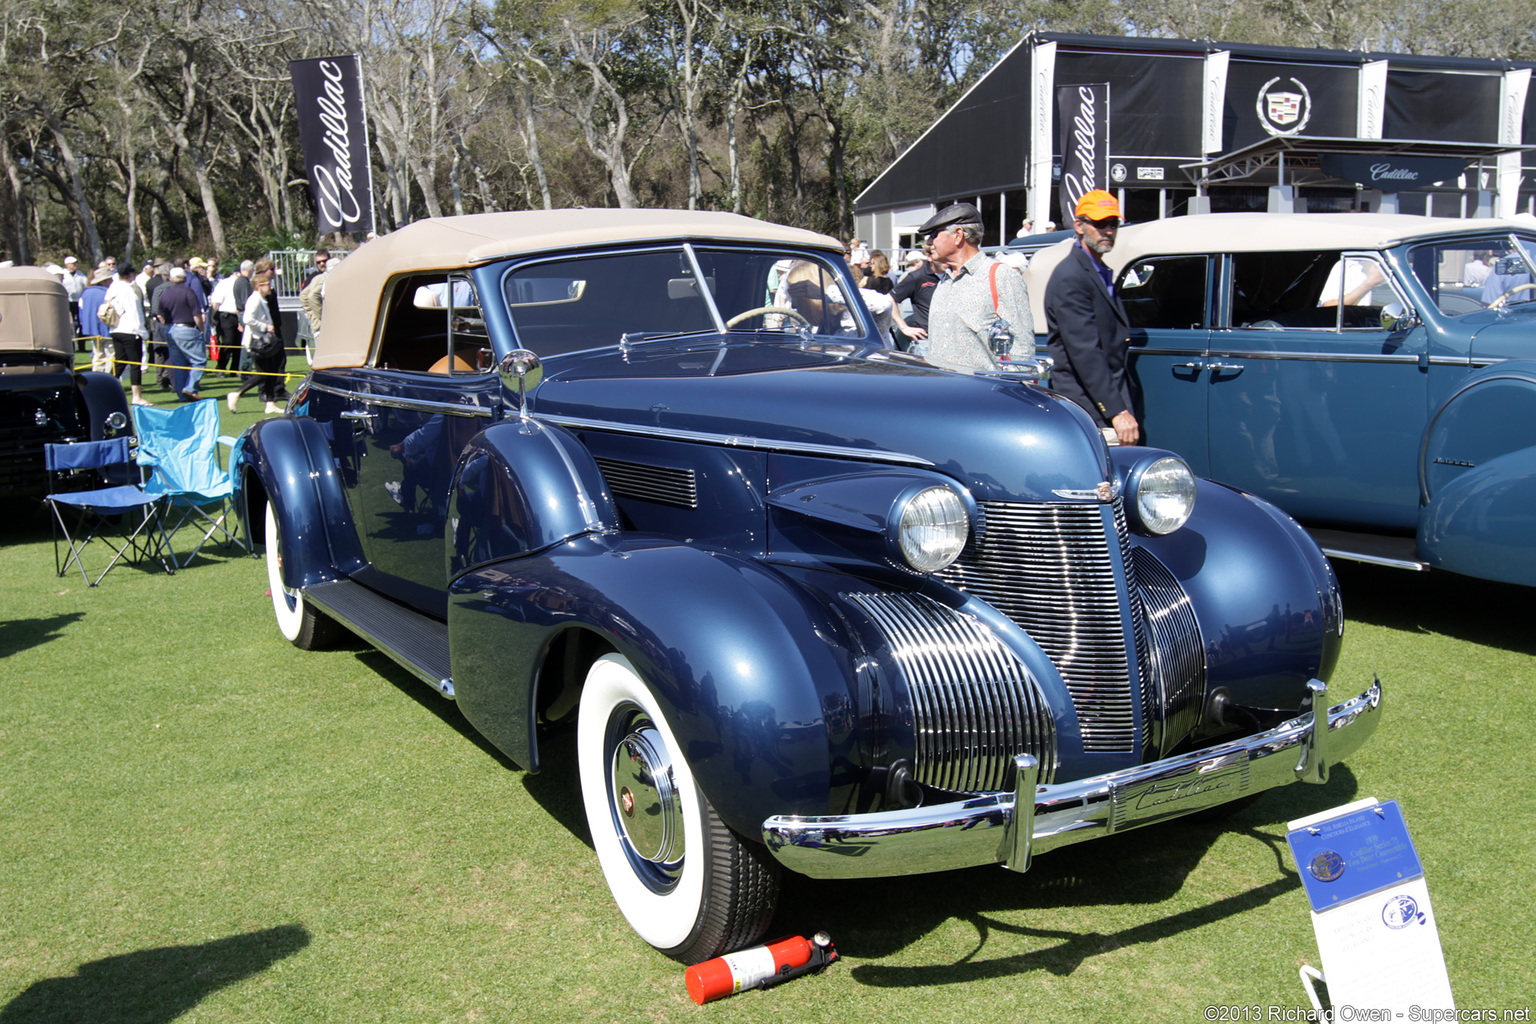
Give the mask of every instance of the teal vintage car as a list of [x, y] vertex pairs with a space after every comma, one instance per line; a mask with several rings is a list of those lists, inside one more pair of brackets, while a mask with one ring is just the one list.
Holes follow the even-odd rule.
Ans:
[[[1433, 567], [1479, 578], [1536, 586], [1536, 318], [1536, 220], [1446, 219], [1380, 214], [1242, 214], [1182, 216], [1125, 228], [1109, 258], [1132, 326], [1132, 360], [1148, 443], [1178, 452], [1196, 472], [1264, 498], [1302, 521], [1331, 556], [1419, 569]], [[1031, 266], [1032, 292], [1040, 301], [1048, 275], [1072, 243], [1042, 252]]]

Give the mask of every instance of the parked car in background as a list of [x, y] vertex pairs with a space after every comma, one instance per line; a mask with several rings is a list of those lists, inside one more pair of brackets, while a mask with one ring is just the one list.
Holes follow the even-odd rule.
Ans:
[[691, 963], [752, 943], [769, 925], [783, 868], [823, 878], [905, 874], [1000, 862], [1022, 871], [1034, 853], [1225, 804], [1291, 781], [1319, 781], [1376, 728], [1381, 685], [1328, 691], [1344, 625], [1335, 577], [1315, 544], [1273, 505], [1196, 478], [1166, 451], [1107, 448], [1086, 415], [1018, 375], [944, 372], [886, 347], [858, 298], [836, 239], [723, 213], [569, 209], [420, 221], [362, 246], [331, 274], [314, 366], [282, 415], [248, 429], [234, 455], [239, 500], [265, 549], [277, 626], [298, 647], [320, 646], [345, 625], [459, 705], [468, 721], [521, 768], [540, 770], [543, 735], [574, 722], [580, 785], [597, 859], [623, 916], [653, 947]]
[[44, 451], [45, 444], [104, 439], [131, 430], [127, 400], [121, 384], [110, 374], [74, 371], [75, 333], [64, 287], [56, 277], [37, 267], [0, 267], [0, 498], [39, 497], [47, 491]]
[[[1144, 405], [1148, 441], [1180, 453], [1196, 471], [1267, 499], [1305, 523], [1330, 555], [1413, 568], [1436, 567], [1475, 577], [1536, 586], [1536, 378], [1536, 221], [1461, 220], [1373, 214], [1220, 214], [1174, 218], [1125, 228], [1109, 258], [1133, 328], [1132, 363]], [[1051, 249], [1031, 275], [1048, 274], [1061, 255]]]

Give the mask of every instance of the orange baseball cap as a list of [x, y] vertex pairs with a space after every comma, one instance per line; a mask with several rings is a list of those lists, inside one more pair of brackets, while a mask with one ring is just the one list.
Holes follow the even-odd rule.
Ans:
[[1075, 216], [1097, 221], [1113, 217], [1122, 217], [1117, 199], [1110, 193], [1100, 188], [1087, 193], [1080, 198], [1075, 208]]

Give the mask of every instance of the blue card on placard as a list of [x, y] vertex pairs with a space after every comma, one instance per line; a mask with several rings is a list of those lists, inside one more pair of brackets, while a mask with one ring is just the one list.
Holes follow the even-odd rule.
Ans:
[[1390, 801], [1317, 822], [1289, 832], [1287, 838], [1313, 911], [1319, 912], [1424, 874], [1397, 802]]

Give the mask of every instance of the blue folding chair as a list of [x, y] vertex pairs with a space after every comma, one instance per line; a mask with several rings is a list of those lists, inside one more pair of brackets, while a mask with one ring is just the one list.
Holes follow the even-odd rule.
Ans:
[[224, 548], [235, 542], [248, 549], [235, 527], [231, 502], [233, 482], [221, 459], [220, 445], [234, 445], [234, 438], [219, 435], [218, 403], [200, 400], [171, 408], [140, 406], [132, 408], [139, 440], [138, 462], [152, 473], [143, 488], [149, 495], [161, 498], [165, 502], [164, 520], [166, 536], [172, 541], [182, 528], [190, 526], [201, 535], [192, 550], [178, 562], [172, 549], [172, 562], [183, 568], [198, 554], [209, 540], [217, 540]]
[[[50, 492], [43, 500], [53, 513], [56, 574], [62, 578], [72, 564], [79, 569], [87, 586], [96, 587], [109, 570], [127, 555], [136, 563], [149, 556], [157, 559], [169, 574], [174, 572], [168, 541], [160, 520], [161, 498], [126, 480], [138, 480], [140, 473], [134, 464], [128, 435], [106, 440], [45, 445], [45, 460]], [[82, 558], [89, 542], [99, 540], [114, 553], [94, 580], [89, 577]], [[61, 533], [70, 553], [61, 561], [59, 543]]]

